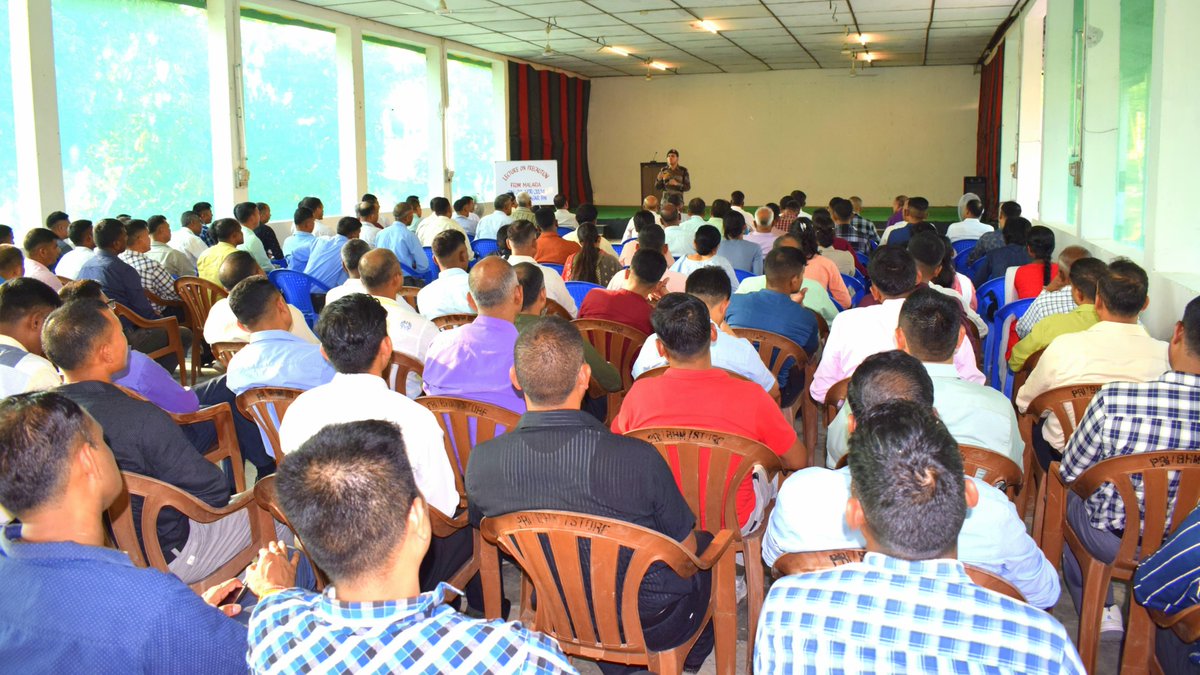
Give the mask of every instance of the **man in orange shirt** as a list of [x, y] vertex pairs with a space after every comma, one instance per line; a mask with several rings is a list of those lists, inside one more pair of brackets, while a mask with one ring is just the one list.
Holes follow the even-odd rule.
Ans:
[[[563, 265], [569, 256], [581, 251], [581, 246], [577, 243], [565, 240], [557, 232], [557, 221], [553, 209], [547, 208], [540, 208], [535, 214], [536, 223], [540, 232], [537, 239], [537, 251], [534, 259], [539, 263]], [[587, 214], [586, 208], [591, 208], [594, 214], [594, 208], [587, 204], [583, 204], [577, 210], [577, 217], [581, 223], [591, 221], [583, 220]]]

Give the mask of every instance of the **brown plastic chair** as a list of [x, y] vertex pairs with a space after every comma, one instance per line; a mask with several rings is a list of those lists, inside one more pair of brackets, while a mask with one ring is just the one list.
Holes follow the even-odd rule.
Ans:
[[499, 406], [461, 398], [437, 396], [425, 396], [415, 400], [433, 413], [444, 433], [444, 449], [454, 473], [456, 488], [460, 496], [460, 506], [466, 506], [466, 497], [464, 475], [474, 446], [496, 437], [516, 426], [520, 419], [520, 415]]
[[[828, 390], [824, 399], [820, 404], [823, 419], [821, 423], [828, 428], [839, 413], [841, 406], [846, 404], [848, 392], [849, 378], [845, 378], [833, 384]], [[813, 466], [825, 466], [828, 458], [828, 448], [814, 450], [815, 456]], [[811, 402], [814, 411], [817, 407], [817, 403], [806, 390], [804, 398]], [[843, 455], [837, 464], [838, 468], [845, 465], [848, 456]]]
[[388, 382], [393, 391], [403, 394], [407, 393], [406, 383], [409, 373], [415, 373], [419, 376], [423, 376], [423, 363], [402, 352], [393, 351], [389, 370], [385, 378]]
[[281, 423], [290, 405], [304, 390], [278, 387], [262, 387], [248, 390], [237, 396], [235, 404], [242, 415], [256, 424], [271, 446], [277, 463], [282, 460], [284, 456], [279, 433]]
[[1035, 425], [1047, 413], [1053, 414], [1060, 424], [1065, 440], [1069, 440], [1074, 431], [1076, 423], [1081, 420], [1090, 401], [1104, 384], [1095, 383], [1063, 386], [1044, 392], [1032, 400], [1025, 413], [1018, 415], [1019, 428], [1024, 444], [1024, 472], [1023, 483], [1025, 489], [1018, 504], [1019, 514], [1024, 517], [1031, 501], [1036, 498], [1033, 535], [1040, 544], [1039, 534], [1042, 528], [1041, 512], [1045, 501], [1045, 473], [1041, 468], [1034, 453], [1033, 436]]
[[417, 300], [417, 295], [421, 289], [417, 287], [403, 286], [397, 295], [402, 298], [411, 306], [414, 311], [418, 311]]
[[181, 310], [185, 310], [186, 304], [181, 300], [174, 300], [163, 298], [149, 290], [143, 288], [143, 291], [147, 299], [153, 304], [165, 307], [175, 308]]
[[1041, 357], [1045, 350], [1044, 348], [1035, 352], [1028, 357], [1020, 370], [1013, 374], [1012, 397], [1015, 406], [1015, 400], [1016, 396], [1036, 367], [1039, 362]]
[[[499, 618], [499, 562], [497, 548], [515, 559], [525, 576], [522, 586], [522, 622], [556, 640], [565, 653], [577, 657], [629, 665], [639, 665], [654, 673], [681, 673], [685, 657], [709, 620], [713, 621], [718, 674], [731, 674], [735, 672], [737, 626], [734, 584], [734, 556], [731, 549], [732, 531], [720, 531], [699, 558], [678, 542], [653, 530], [613, 519], [558, 511], [523, 511], [483, 520], [480, 527], [483, 540], [481, 565], [488, 618]], [[651, 651], [645, 643], [638, 609], [639, 589], [650, 567], [656, 563], [663, 563], [685, 579], [711, 568], [713, 577], [709, 604], [696, 632], [677, 648], [660, 652]], [[618, 560], [623, 554], [629, 557], [621, 578]], [[537, 594], [537, 608], [532, 607], [532, 592]], [[581, 549], [591, 551], [586, 558], [580, 554]]]
[[747, 653], [751, 665], [756, 628], [764, 599], [764, 572], [762, 564], [762, 541], [774, 500], [765, 506], [762, 521], [752, 533], [742, 535], [736, 509], [738, 490], [744, 481], [750, 480], [755, 467], [762, 467], [768, 480], [778, 483], [782, 469], [779, 457], [757, 441], [730, 433], [688, 428], [647, 428], [630, 431], [625, 435], [651, 443], [667, 463], [681, 488], [681, 492], [696, 518], [696, 528], [711, 532], [727, 529], [732, 531], [734, 546], [743, 553], [747, 590], [747, 610], [749, 619]]
[[[1131, 585], [1139, 561], [1151, 555], [1200, 502], [1200, 452], [1165, 450], [1110, 458], [1092, 465], [1069, 485], [1063, 483], [1058, 462], [1053, 462], [1048, 470], [1044, 527], [1040, 544], [1046, 556], [1056, 567], [1060, 565], [1064, 540], [1078, 560], [1083, 574], [1083, 588], [1077, 644], [1082, 663], [1089, 672], [1094, 672], [1101, 618], [1109, 584], [1118, 581]], [[1113, 485], [1123, 504], [1126, 521], [1119, 549], [1112, 563], [1106, 564], [1092, 557], [1074, 530], [1066, 522], [1067, 492], [1071, 491], [1084, 501], [1105, 483]], [[1122, 656], [1122, 673], [1147, 672], [1154, 650], [1154, 627], [1144, 607], [1133, 601], [1130, 605], [1129, 621]], [[1180, 474], [1173, 510], [1169, 506], [1168, 489], [1172, 473]], [[1143, 493], [1140, 510], [1135, 487], [1135, 477], [1140, 477]]]
[[227, 370], [232, 357], [248, 344], [245, 342], [220, 342], [211, 345], [211, 350], [215, 359], [223, 365]]
[[432, 323], [441, 331], [451, 330], [458, 327], [472, 323], [478, 316], [474, 314], [450, 314], [437, 317], [432, 319]]
[[959, 448], [963, 459], [964, 473], [995, 487], [1006, 494], [1016, 504], [1022, 485], [1022, 468], [1009, 458], [1000, 454], [984, 448], [960, 444]]
[[203, 341], [203, 330], [212, 306], [219, 300], [228, 296], [228, 292], [216, 284], [199, 277], [185, 276], [175, 280], [175, 289], [185, 306], [186, 323], [193, 333], [191, 370], [193, 383], [199, 377]]
[[[747, 339], [755, 346], [763, 363], [777, 380], [789, 357], [795, 360], [796, 368], [805, 375], [806, 382], [810, 382], [814, 364], [810, 367], [808, 355], [802, 347], [784, 336], [772, 332], [755, 329], [734, 327], [733, 331], [739, 337]], [[803, 431], [804, 441], [810, 453], [809, 464], [813, 466], [817, 465], [816, 449], [817, 431], [814, 408], [805, 407], [806, 394], [801, 394], [785, 413], [789, 422], [793, 421], [800, 408], [804, 407]]]
[[592, 395], [597, 396], [607, 394], [607, 421], [608, 425], [616, 418], [623, 400], [633, 383], [632, 366], [648, 336], [635, 328], [617, 322], [597, 319], [579, 319], [572, 322], [584, 339], [592, 345], [605, 361], [614, 365], [622, 379], [622, 389], [617, 392], [606, 392], [594, 382], [588, 391]]
[[62, 285], [67, 285], [74, 282], [76, 280], [60, 275], [56, 275], [57, 278]]
[[[1163, 628], [1170, 629], [1182, 641], [1187, 644], [1191, 644], [1200, 640], [1200, 605], [1196, 605], [1173, 614], [1165, 614], [1159, 610], [1151, 609], [1146, 610], [1154, 623]], [[1155, 657], [1151, 664], [1150, 671], [1152, 675], [1167, 675]]]
[[253, 497], [259, 508], [272, 516], [274, 520], [286, 526], [295, 538], [295, 544], [307, 557], [315, 576], [317, 592], [323, 591], [328, 584], [328, 577], [316, 564], [305, 548], [301, 539], [283, 512], [279, 504], [275, 485], [276, 475], [270, 475], [258, 480], [253, 489]]
[[150, 320], [142, 317], [127, 307], [119, 303], [114, 303], [113, 310], [117, 317], [128, 321], [138, 328], [145, 329], [155, 329], [165, 331], [168, 337], [168, 345], [145, 355], [152, 359], [156, 359], [172, 355], [176, 356], [179, 380], [182, 386], [188, 386], [188, 376], [179, 323], [175, 317], [167, 317]]
[[543, 316], [556, 316], [567, 321], [573, 321], [574, 319], [568, 311], [561, 305], [552, 299], [547, 298], [545, 307], [542, 313]]

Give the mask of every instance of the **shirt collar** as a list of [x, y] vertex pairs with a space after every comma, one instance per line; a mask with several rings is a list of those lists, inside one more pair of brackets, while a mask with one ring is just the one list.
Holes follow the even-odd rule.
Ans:
[[951, 582], [971, 583], [960, 560], [951, 559], [907, 560], [893, 557], [877, 552], [867, 552], [862, 562], [866, 565], [909, 576], [939, 579]]
[[514, 324], [503, 319], [481, 315], [479, 315], [473, 320], [472, 324], [488, 331], [508, 331], [513, 333], [517, 332]]
[[1175, 371], [1169, 371], [1160, 378], [1163, 382], [1200, 389], [1200, 375]]
[[348, 387], [359, 388], [365, 387], [375, 389], [389, 389], [388, 384], [382, 377], [369, 373], [336, 373], [332, 379], [331, 384]]
[[1117, 334], [1123, 334], [1133, 336], [1149, 336], [1145, 328], [1140, 324], [1132, 324], [1110, 321], [1100, 321], [1087, 330], [1098, 332], [1107, 332]]
[[94, 560], [133, 568], [132, 562], [126, 554], [120, 550], [84, 545], [73, 542], [50, 542], [28, 543], [21, 541], [21, 523], [9, 523], [0, 532], [0, 553], [4, 557], [11, 559], [52, 561], [77, 560]]
[[309, 344], [308, 342], [294, 335], [288, 331], [276, 329], [259, 331], [250, 334], [249, 339], [249, 343], [256, 343], [268, 341], [285, 341]]
[[466, 276], [468, 275], [467, 271], [460, 268], [450, 268], [441, 271], [439, 275], [439, 279], [449, 276]]
[[516, 429], [532, 429], [548, 427], [570, 427], [574, 428], [587, 427], [607, 431], [606, 427], [594, 416], [589, 413], [578, 410], [552, 410], [550, 411], [528, 411], [522, 415], [517, 425]]
[[296, 230], [293, 235], [300, 238], [315, 238], [315, 235], [311, 232]]
[[929, 374], [931, 378], [936, 378], [959, 379], [956, 368], [953, 364], [935, 363], [927, 363], [923, 362], [922, 364]]
[[3, 345], [19, 349], [23, 351], [27, 351], [24, 345], [23, 345], [16, 339], [6, 335], [0, 334], [0, 345]]
[[[117, 255], [106, 249], [101, 248], [97, 246], [93, 251], [95, 256], [102, 258], [118, 259]], [[126, 253], [137, 253], [130, 249], [126, 249]]]
[[407, 599], [366, 602], [339, 602], [336, 598], [336, 587], [330, 585], [320, 596], [318, 611], [331, 624], [356, 627], [370, 627], [382, 622], [393, 623], [402, 620], [419, 622], [431, 619], [443, 604], [446, 590], [461, 595], [461, 592], [445, 583], [441, 583], [433, 590]]

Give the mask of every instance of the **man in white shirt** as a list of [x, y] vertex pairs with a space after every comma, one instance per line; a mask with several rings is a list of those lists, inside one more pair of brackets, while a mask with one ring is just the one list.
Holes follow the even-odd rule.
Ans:
[[[1169, 369], [1168, 343], [1151, 337], [1138, 322], [1139, 315], [1149, 304], [1147, 274], [1141, 267], [1126, 259], [1113, 260], [1098, 282], [1095, 310], [1100, 321], [1087, 330], [1061, 335], [1046, 347], [1037, 365], [1015, 397], [1017, 408], [1024, 413], [1037, 395], [1055, 388], [1077, 384], [1104, 384], [1115, 381], [1144, 382], [1157, 378]], [[1060, 458], [1066, 440], [1057, 418], [1051, 414], [1033, 433], [1034, 448], [1043, 467]]]
[[56, 275], [74, 280], [78, 279], [79, 273], [85, 263], [93, 257], [95, 245], [93, 234], [93, 223], [89, 220], [76, 220], [69, 225], [68, 232], [73, 248], [62, 255], [54, 269]]
[[181, 227], [171, 234], [170, 246], [187, 255], [194, 266], [208, 246], [200, 237], [203, 224], [200, 216], [192, 211], [185, 211], [181, 217]]
[[[663, 225], [661, 217], [659, 213], [659, 201], [657, 196], [651, 195], [645, 197], [642, 203], [642, 210], [648, 211], [654, 215], [655, 223], [661, 226]], [[623, 234], [621, 241], [627, 241], [636, 237], [637, 233], [635, 226], [634, 218], [631, 217]]]
[[369, 246], [374, 247], [376, 236], [382, 231], [383, 227], [379, 222], [379, 205], [377, 201], [363, 201], [358, 204], [356, 208], [356, 214], [362, 225], [358, 238], [366, 242]]
[[[810, 385], [810, 394], [817, 402], [822, 402], [831, 387], [839, 381], [849, 378], [860, 363], [870, 354], [897, 349], [895, 334], [903, 301], [915, 290], [918, 276], [915, 260], [906, 250], [898, 247], [880, 247], [872, 257], [868, 270], [873, 283], [871, 293], [879, 301], [878, 305], [851, 309], [840, 313], [832, 323], [821, 360]], [[974, 351], [965, 340], [955, 351], [953, 362], [960, 377], [966, 381], [983, 384], [986, 379], [977, 367]]]
[[538, 265], [542, 269], [547, 297], [560, 305], [573, 317], [577, 317], [577, 309], [575, 301], [568, 291], [561, 275], [554, 269], [538, 264], [536, 260], [538, 230], [536, 225], [528, 221], [517, 221], [508, 227], [508, 244], [512, 253], [507, 261], [514, 266], [522, 261]]
[[423, 246], [432, 246], [433, 239], [439, 233], [446, 230], [457, 230], [466, 235], [461, 226], [449, 217], [452, 213], [450, 201], [444, 197], [435, 197], [431, 202], [432, 215], [421, 222], [418, 227], [416, 233]]
[[47, 316], [62, 303], [57, 294], [38, 280], [17, 278], [0, 285], [0, 398], [26, 392], [46, 390], [61, 385], [61, 379], [55, 367], [45, 358], [40, 337], [42, 326]]
[[[405, 301], [398, 301], [397, 296], [404, 284], [403, 273], [399, 262], [394, 253], [386, 249], [375, 249], [364, 255], [359, 263], [358, 268], [362, 284], [368, 293], [376, 298], [387, 312], [387, 331], [394, 351], [402, 353], [423, 363], [430, 344], [438, 333], [437, 327], [428, 319], [419, 314]], [[421, 395], [421, 377], [415, 373], [410, 373], [406, 385], [406, 391], [409, 398], [416, 398]]]
[[442, 429], [430, 411], [402, 394], [392, 391], [383, 377], [390, 365], [393, 348], [387, 333], [387, 312], [375, 298], [362, 294], [353, 294], [326, 308], [318, 324], [323, 352], [337, 372], [332, 381], [303, 393], [291, 405], [280, 426], [281, 446], [285, 454], [296, 451], [306, 441], [327, 425], [368, 420], [381, 420], [394, 423], [403, 431], [407, 455], [412, 466], [417, 486], [429, 504], [446, 514], [453, 514], [459, 502], [454, 475], [445, 452]]
[[[250, 332], [240, 325], [226, 297], [213, 304], [205, 323], [203, 332], [204, 340], [210, 345], [222, 342], [249, 342]], [[229, 254], [222, 262], [218, 273], [222, 285], [228, 292], [241, 281], [252, 276], [263, 276], [263, 271], [248, 253], [242, 251]], [[289, 304], [292, 321], [290, 332], [295, 336], [314, 344], [318, 341], [299, 309]]]
[[741, 190], [736, 190], [732, 192], [730, 201], [732, 210], [740, 214], [743, 218], [745, 222], [745, 233], [749, 233], [752, 229], [755, 220], [755, 216], [745, 210], [745, 195]]
[[689, 235], [687, 230], [683, 229], [681, 223], [681, 215], [673, 204], [669, 203], [662, 207], [661, 218], [662, 227], [664, 231], [665, 241], [673, 258], [677, 259], [694, 252], [693, 243], [694, 235]]
[[347, 241], [340, 251], [343, 268], [347, 271], [348, 279], [340, 285], [333, 288], [326, 294], [326, 306], [351, 293], [367, 293], [365, 288], [360, 278], [359, 267], [362, 258], [372, 247], [361, 239], [352, 239]]
[[163, 215], [154, 215], [147, 221], [151, 242], [151, 249], [145, 254], [162, 265], [167, 272], [176, 278], [184, 276], [195, 276], [197, 272], [196, 265], [187, 254], [180, 251], [169, 245], [172, 237], [169, 221]]
[[566, 196], [560, 193], [555, 195], [553, 201], [555, 208], [555, 217], [559, 227], [566, 227], [573, 230], [577, 228], [579, 224], [573, 214], [566, 208], [567, 202]]
[[951, 224], [946, 231], [946, 236], [953, 242], [964, 240], [976, 240], [984, 234], [991, 232], [995, 229], [991, 225], [981, 222], [983, 211], [982, 203], [975, 198], [967, 201], [964, 207], [966, 216], [963, 221]]
[[512, 222], [511, 214], [514, 208], [514, 201], [511, 195], [501, 194], [494, 199], [494, 211], [480, 219], [476, 228], [475, 239], [496, 239], [500, 228]]
[[569, 241], [579, 245], [578, 224], [588, 222], [595, 224], [600, 235], [597, 244], [601, 250], [617, 258], [618, 256], [615, 250], [604, 235], [604, 227], [596, 222], [597, 216], [597, 211], [594, 205], [588, 203], [584, 203], [579, 206], [576, 213], [572, 218], [582, 218], [573, 224], [574, 229], [562, 237], [564, 241]]
[[757, 209], [751, 222], [752, 231], [743, 238], [760, 246], [764, 256], [771, 251], [777, 238], [783, 233], [773, 230], [774, 212], [771, 208], [763, 206]]
[[45, 228], [32, 228], [26, 234], [23, 241], [23, 247], [25, 252], [24, 277], [36, 279], [44, 283], [56, 292], [61, 289], [62, 283], [51, 269], [59, 257], [58, 238], [53, 231]]
[[[710, 352], [713, 366], [735, 373], [760, 385], [769, 393], [777, 392], [778, 385], [775, 377], [763, 362], [756, 348], [746, 339], [737, 337], [725, 321], [725, 313], [729, 305], [732, 290], [727, 277], [719, 268], [710, 267], [697, 270], [687, 277], [685, 292], [701, 299], [708, 308], [713, 327], [713, 338]], [[650, 369], [668, 365], [667, 357], [659, 353], [657, 334], [652, 334], [646, 340], [633, 366], [632, 373], [635, 378]]]
[[436, 236], [431, 247], [435, 262], [440, 272], [436, 279], [421, 289], [417, 296], [417, 305], [421, 315], [429, 319], [452, 314], [474, 314], [475, 310], [468, 303], [467, 296], [469, 291], [468, 272], [470, 253], [465, 237], [460, 231], [448, 230]]

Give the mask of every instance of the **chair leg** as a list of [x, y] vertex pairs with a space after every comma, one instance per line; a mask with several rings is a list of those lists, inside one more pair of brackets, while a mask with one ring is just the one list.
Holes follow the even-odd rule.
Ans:
[[1082, 603], [1080, 614], [1077, 647], [1082, 662], [1087, 672], [1094, 672], [1099, 643], [1100, 624], [1105, 602], [1107, 586], [1110, 581], [1107, 566], [1092, 558], [1083, 550], [1075, 552], [1080, 563], [1083, 576]]
[[761, 535], [744, 539], [742, 543], [743, 555], [745, 566], [745, 579], [747, 587], [747, 615], [748, 619], [747, 634], [747, 672], [752, 672], [754, 647], [757, 625], [765, 599], [764, 582], [764, 570], [762, 560], [762, 544]]
[[1121, 660], [1121, 675], [1138, 675], [1154, 669], [1155, 657], [1156, 627], [1143, 606], [1134, 601], [1129, 603], [1130, 611]]
[[674, 650], [661, 652], [649, 652], [649, 657], [648, 670], [653, 673], [660, 674], [671, 674], [678, 675], [682, 672], [685, 653], [683, 648], [679, 648]]
[[[191, 371], [191, 381], [193, 385], [197, 382], [201, 369], [202, 347], [202, 339], [194, 332], [193, 337], [191, 363], [190, 367]], [[180, 367], [182, 370], [182, 363]]]
[[714, 567], [712, 592], [715, 600], [715, 607], [713, 613], [713, 625], [715, 641], [714, 649], [718, 675], [733, 675], [736, 671], [737, 625], [737, 617], [735, 579], [735, 551], [727, 550]]
[[479, 552], [481, 582], [483, 595], [485, 617], [490, 620], [501, 618], [502, 598], [500, 560], [498, 550], [495, 544], [483, 541], [478, 529], [473, 529], [476, 550]]

